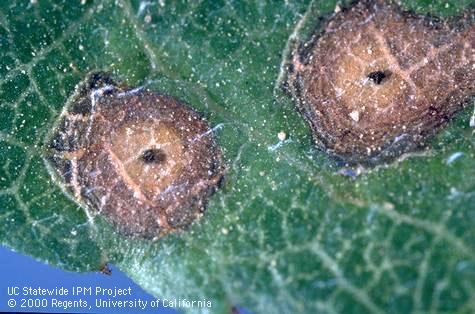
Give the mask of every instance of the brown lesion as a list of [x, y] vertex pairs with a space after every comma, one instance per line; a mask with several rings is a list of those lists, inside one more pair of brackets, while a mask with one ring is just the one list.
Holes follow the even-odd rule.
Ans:
[[[203, 214], [208, 199], [223, 179], [224, 167], [220, 149], [214, 140], [214, 135], [207, 122], [193, 109], [171, 97], [145, 90], [132, 89], [114, 82], [104, 74], [91, 75], [78, 85], [69, 101], [69, 106], [60, 116], [53, 131], [48, 140], [48, 160], [62, 178], [65, 189], [82, 205], [91, 209], [117, 226], [119, 230], [129, 235], [147, 238], [156, 238], [187, 226]], [[91, 108], [92, 94], [97, 95], [93, 109], [77, 112], [79, 108]], [[96, 92], [105, 85], [109, 88], [107, 95]]]
[[349, 161], [355, 160], [364, 162], [378, 155], [404, 134], [407, 141], [414, 139], [414, 143], [406, 142], [408, 149], [419, 146], [423, 138], [438, 128], [474, 94], [475, 52], [475, 28], [471, 21], [462, 28], [453, 27], [449, 22], [427, 23], [428, 18], [404, 12], [396, 4], [375, 0], [371, 1], [361, 1], [335, 15], [327, 21], [325, 31], [299, 47], [312, 47], [295, 51], [292, 57], [294, 61], [293, 71], [289, 73], [286, 84], [304, 115], [312, 126], [317, 145], [324, 143], [329, 151]]

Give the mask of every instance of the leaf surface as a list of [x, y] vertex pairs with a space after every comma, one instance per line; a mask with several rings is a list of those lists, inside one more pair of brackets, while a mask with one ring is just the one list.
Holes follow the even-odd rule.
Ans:
[[[98, 1], [4, 1], [0, 2], [0, 242], [16, 250], [67, 270], [96, 272], [106, 261], [116, 264], [149, 292], [160, 298], [209, 299], [215, 312], [225, 311], [229, 305], [239, 304], [257, 313], [293, 312], [312, 313], [362, 313], [453, 312], [468, 313], [475, 312], [475, 140], [468, 123], [471, 112], [465, 111], [431, 142], [431, 150], [367, 171], [355, 178], [342, 175], [340, 169], [323, 152], [313, 150], [309, 129], [288, 98], [278, 87], [278, 79], [289, 38], [298, 39], [318, 27], [318, 18], [333, 13], [336, 1], [245, 1], [195, 1], [188, 3], [160, 1]], [[203, 113], [214, 127], [217, 139], [223, 149], [228, 169], [225, 187], [212, 197], [205, 216], [188, 230], [153, 241], [125, 239], [99, 217], [90, 217], [52, 181], [44, 163], [45, 138], [76, 84], [92, 70], [106, 70], [131, 86], [143, 86], [181, 98]], [[469, 1], [418, 1], [405, 1], [406, 8], [439, 16], [453, 15], [474, 4]], [[278, 138], [279, 132], [285, 132], [285, 141]]]

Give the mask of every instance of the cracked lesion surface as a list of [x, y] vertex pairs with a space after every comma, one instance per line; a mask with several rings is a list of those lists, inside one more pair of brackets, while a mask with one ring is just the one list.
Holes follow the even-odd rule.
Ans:
[[185, 151], [184, 145], [179, 135], [174, 128], [159, 121], [155, 120], [149, 122], [144, 124], [134, 124], [126, 125], [112, 135], [110, 147], [108, 147], [109, 155], [120, 161], [121, 165], [120, 169], [129, 176], [132, 182], [136, 182], [138, 189], [152, 197], [163, 192], [172, 183], [173, 179], [182, 174], [185, 168], [185, 164], [183, 158]]
[[223, 175], [221, 152], [214, 141], [213, 135], [206, 121], [196, 112], [173, 98], [141, 89], [132, 89], [117, 86], [109, 77], [95, 73], [77, 88], [76, 94], [72, 96], [70, 108], [62, 114], [50, 140], [50, 163], [57, 171], [67, 190], [79, 202], [101, 214], [114, 223], [125, 233], [143, 237], [155, 237], [188, 225], [203, 213], [208, 196], [215, 190]]
[[372, 163], [401, 154], [424, 145], [424, 140], [454, 115], [475, 93], [475, 25], [468, 23], [463, 28], [425, 17], [403, 12], [400, 8], [382, 1], [361, 1], [352, 7], [334, 15], [329, 20], [323, 33], [306, 44], [306, 54], [294, 54], [293, 61], [295, 70], [289, 74], [289, 87], [301, 110], [311, 124], [317, 144], [348, 162]]

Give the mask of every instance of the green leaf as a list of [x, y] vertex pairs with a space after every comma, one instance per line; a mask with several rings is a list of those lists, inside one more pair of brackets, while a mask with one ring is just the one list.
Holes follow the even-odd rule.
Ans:
[[[258, 313], [291, 312], [314, 313], [369, 313], [447, 312], [470, 313], [475, 311], [475, 146], [474, 131], [467, 126], [471, 112], [464, 112], [435, 138], [428, 153], [412, 155], [402, 160], [367, 171], [355, 179], [338, 173], [339, 168], [323, 153], [313, 149], [309, 129], [288, 98], [278, 89], [278, 79], [288, 40], [308, 33], [318, 26], [318, 18], [334, 11], [336, 1], [193, 1], [189, 3], [165, 1], [16, 1], [0, 1], [0, 243], [63, 269], [78, 271], [98, 271], [106, 261], [116, 264], [149, 292], [158, 297], [212, 300], [214, 312], [226, 312], [230, 305], [238, 304]], [[212, 197], [205, 216], [188, 230], [167, 236], [155, 242], [125, 238], [99, 217], [91, 217], [67, 196], [51, 178], [43, 160], [45, 137], [77, 83], [93, 70], [105, 70], [132, 86], [144, 85], [184, 100], [205, 114], [216, 130], [217, 139], [223, 148], [228, 169], [226, 186]], [[473, 1], [407, 1], [406, 8], [439, 16], [454, 15], [473, 5]], [[278, 141], [278, 132], [285, 132], [286, 140]]]

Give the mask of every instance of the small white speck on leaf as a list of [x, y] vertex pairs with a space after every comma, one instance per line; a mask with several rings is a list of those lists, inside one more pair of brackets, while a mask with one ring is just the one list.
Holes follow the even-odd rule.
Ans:
[[285, 140], [287, 136], [285, 132], [281, 131], [277, 134], [277, 136], [280, 141], [284, 141]]

